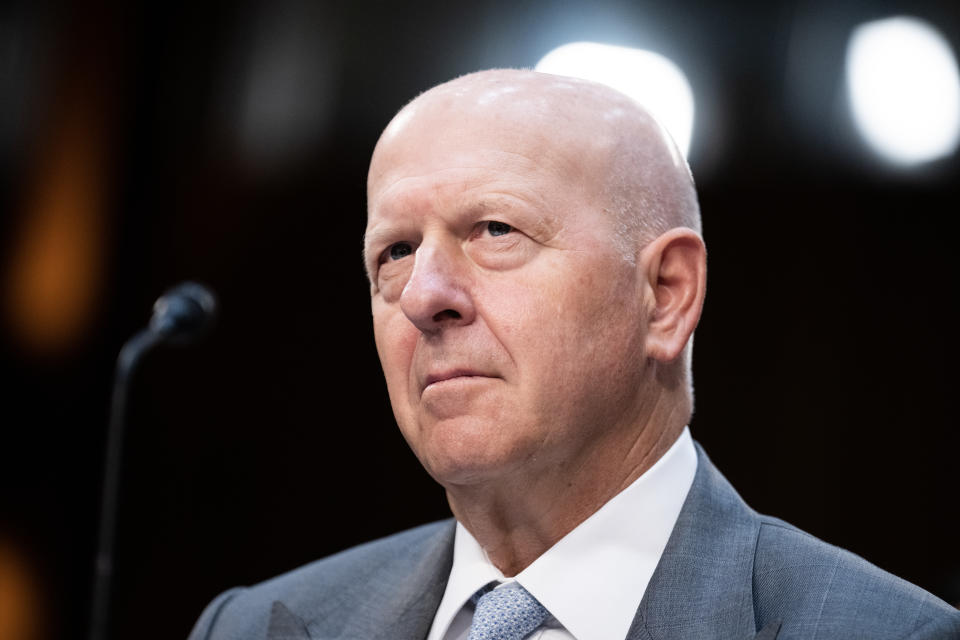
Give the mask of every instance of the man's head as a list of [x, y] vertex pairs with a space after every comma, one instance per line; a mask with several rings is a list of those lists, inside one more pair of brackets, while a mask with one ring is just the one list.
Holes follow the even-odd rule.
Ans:
[[686, 345], [698, 320], [704, 292], [705, 269], [696, 196], [686, 164], [662, 129], [629, 98], [600, 85], [552, 75], [507, 70], [474, 73], [429, 90], [405, 107], [386, 128], [374, 152], [368, 179], [368, 217], [365, 257], [371, 284], [375, 337], [394, 411], [402, 432], [428, 471], [449, 489], [505, 479], [516, 484], [559, 470], [603, 483], [605, 472], [616, 482], [641, 461], [630, 458], [641, 436], [655, 441], [680, 431], [691, 409]]

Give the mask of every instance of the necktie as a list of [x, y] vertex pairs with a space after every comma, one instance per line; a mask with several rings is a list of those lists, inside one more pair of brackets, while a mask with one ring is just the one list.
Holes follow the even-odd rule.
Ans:
[[517, 584], [515, 587], [507, 587], [493, 590], [482, 595], [477, 603], [470, 629], [468, 640], [521, 640], [542, 624], [548, 614], [547, 610], [528, 592]]

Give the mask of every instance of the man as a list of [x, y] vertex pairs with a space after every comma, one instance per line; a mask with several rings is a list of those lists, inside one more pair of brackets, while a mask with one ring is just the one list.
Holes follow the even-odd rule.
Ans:
[[228, 591], [208, 606], [191, 638], [567, 638], [605, 640], [628, 638], [807, 638], [960, 637], [960, 613], [923, 591], [782, 522], [750, 511], [690, 437], [687, 425], [692, 413], [691, 342], [704, 299], [706, 263], [695, 190], [687, 166], [663, 130], [629, 98], [596, 84], [526, 71], [488, 71], [462, 77], [428, 91], [401, 110], [381, 136], [370, 164], [365, 249], [376, 341], [397, 423], [423, 466], [445, 488], [456, 521], [436, 523], [350, 550], [253, 587]]

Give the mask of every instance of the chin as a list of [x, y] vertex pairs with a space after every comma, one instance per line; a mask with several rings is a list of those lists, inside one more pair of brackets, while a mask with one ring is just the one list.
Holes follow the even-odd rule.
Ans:
[[427, 471], [439, 483], [443, 486], [476, 484], [486, 482], [508, 474], [512, 468], [521, 465], [527, 456], [522, 455], [523, 448], [519, 442], [505, 441], [504, 436], [512, 431], [501, 427], [491, 428], [486, 421], [480, 424], [459, 425], [439, 424], [432, 429], [428, 441], [423, 443], [422, 451], [414, 449]]

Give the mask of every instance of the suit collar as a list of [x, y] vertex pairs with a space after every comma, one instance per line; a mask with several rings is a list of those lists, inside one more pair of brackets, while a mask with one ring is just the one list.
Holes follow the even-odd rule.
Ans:
[[[379, 622], [371, 620], [369, 632], [344, 637], [394, 639], [399, 638], [425, 638], [429, 630], [443, 594], [452, 564], [453, 544], [455, 521], [451, 520], [448, 525], [440, 530], [410, 575], [397, 577], [393, 585], [383, 585], [384, 589], [394, 589], [397, 595], [381, 613]], [[372, 629], [378, 629], [380, 633], [376, 635]]]
[[[650, 581], [626, 640], [667, 640], [694, 637], [706, 639], [751, 638], [757, 634], [752, 592], [754, 554], [761, 522], [697, 445], [698, 465], [694, 481], [660, 561]], [[274, 603], [267, 640], [327, 640], [407, 638], [425, 638], [442, 597], [452, 564], [455, 523], [452, 519], [410, 552], [418, 555], [410, 571], [399, 574], [372, 571], [343, 586], [337, 598], [324, 599], [306, 622], [295, 616], [281, 603]], [[780, 625], [777, 621], [761, 630], [756, 639], [774, 640]], [[373, 590], [378, 605], [356, 612], [356, 602], [369, 602]], [[342, 621], [336, 628], [329, 628], [330, 620]], [[344, 616], [343, 611], [353, 609], [355, 615]]]
[[[530, 593], [578, 640], [623, 640], [633, 620], [647, 585], [654, 572], [693, 482], [697, 466], [697, 454], [688, 428], [680, 436], [663, 456], [635, 481], [596, 511], [515, 576], [515, 580]], [[455, 538], [453, 567], [428, 640], [441, 640], [454, 622], [461, 626], [470, 616], [460, 610], [477, 590], [491, 582], [508, 580], [491, 562], [476, 539], [462, 525], [458, 525]]]
[[753, 559], [760, 526], [759, 517], [743, 501], [697, 444], [698, 470], [678, 520], [643, 598], [628, 636], [629, 640], [664, 640], [674, 638], [751, 638], [757, 633], [752, 594]]
[[[307, 620], [296, 617], [282, 602], [273, 602], [267, 636], [267, 640], [367, 640], [426, 637], [444, 590], [451, 566], [455, 520], [450, 520], [438, 528], [436, 532], [409, 552], [416, 555], [408, 570], [401, 573], [377, 571], [375, 567], [366, 575], [357, 575], [355, 580], [345, 582], [334, 597], [326, 598], [318, 603]], [[369, 605], [358, 607], [358, 602]]]

